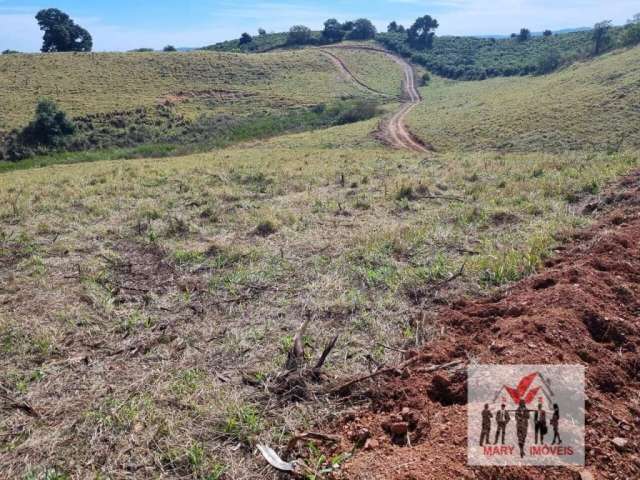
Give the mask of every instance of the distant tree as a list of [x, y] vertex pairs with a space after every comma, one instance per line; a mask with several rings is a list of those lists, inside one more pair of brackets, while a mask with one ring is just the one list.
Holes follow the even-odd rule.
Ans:
[[524, 42], [528, 41], [531, 37], [531, 33], [529, 29], [523, 27], [517, 37], [519, 42]]
[[90, 52], [92, 49], [92, 38], [88, 31], [74, 23], [68, 15], [57, 9], [52, 8], [39, 11], [35, 17], [40, 28], [44, 33], [43, 38], [42, 52], [68, 52], [72, 51], [81, 52]]
[[343, 23], [342, 26], [343, 31], [348, 32], [349, 32], [353, 29], [355, 25], [353, 21], [347, 21]]
[[165, 52], [175, 52], [178, 50], [172, 45], [168, 45], [163, 48], [164, 53]]
[[593, 32], [594, 54], [597, 55], [601, 53], [607, 49], [611, 45], [610, 30], [612, 22], [610, 20], [606, 20], [595, 24]]
[[297, 25], [291, 27], [288, 34], [287, 43], [291, 45], [303, 45], [309, 43], [311, 36], [311, 31], [308, 27], [301, 25]]
[[353, 29], [347, 34], [347, 38], [351, 40], [366, 40], [374, 38], [377, 32], [375, 27], [370, 20], [362, 18], [355, 21], [354, 24]]
[[327, 20], [324, 24], [324, 28], [322, 32], [322, 38], [325, 42], [330, 43], [336, 43], [342, 41], [346, 33], [342, 30], [342, 26], [337, 20], [332, 18]]
[[253, 40], [253, 38], [246, 32], [242, 34], [239, 40], [239, 45], [244, 45], [252, 42]]
[[397, 32], [400, 33], [405, 33], [406, 31], [405, 27], [402, 25], [398, 25], [398, 27]]
[[623, 46], [632, 46], [640, 44], [640, 14], [636, 14], [628, 23], [625, 27], [622, 33], [621, 38], [621, 42]]
[[392, 21], [388, 26], [387, 28], [387, 32], [390, 33], [397, 33], [398, 31], [398, 25], [396, 21]]
[[3, 51], [2, 50], [2, 55], [16, 54], [20, 53], [20, 52], [13, 50], [8, 49]]
[[553, 35], [553, 32], [552, 31], [547, 29], [547, 30], [544, 31], [543, 34], [544, 37], [549, 37]]
[[259, 28], [258, 31], [259, 35], [262, 36], [266, 35], [267, 33], [265, 29], [263, 28]]
[[438, 21], [429, 15], [425, 15], [425, 16], [418, 18], [408, 31], [408, 39], [409, 43], [413, 48], [422, 49], [431, 49], [433, 45], [433, 39], [435, 35], [434, 31], [439, 27]]
[[519, 35], [515, 33], [512, 33], [510, 36], [510, 38], [514, 39], [515, 38]]
[[155, 50], [151, 48], [142, 47], [144, 48], [139, 48], [131, 50], [129, 52], [136, 53], [152, 52]]
[[550, 49], [538, 59], [538, 62], [536, 68], [536, 73], [540, 75], [544, 75], [550, 73], [554, 71], [559, 67], [561, 63], [561, 59], [560, 55], [558, 51], [554, 49]]

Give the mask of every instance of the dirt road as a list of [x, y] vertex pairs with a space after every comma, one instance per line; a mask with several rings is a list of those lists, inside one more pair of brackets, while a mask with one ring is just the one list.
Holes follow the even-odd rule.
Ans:
[[351, 81], [355, 83], [362, 89], [374, 94], [389, 97], [386, 93], [374, 89], [367, 85], [358, 78], [348, 67], [343, 60], [331, 52], [326, 49], [321, 49], [320, 51], [327, 56], [338, 69], [341, 73], [345, 79]]
[[377, 51], [388, 56], [401, 66], [404, 72], [403, 91], [403, 104], [399, 111], [381, 124], [381, 135], [392, 147], [409, 150], [421, 153], [426, 153], [430, 150], [423, 145], [411, 134], [406, 125], [406, 118], [412, 109], [422, 101], [421, 97], [416, 85], [413, 67], [401, 57], [382, 49], [368, 46], [344, 45], [335, 45], [337, 46], [326, 47], [321, 50], [325, 54], [329, 55], [340, 70], [348, 75], [359, 85], [374, 93], [381, 93], [367, 86], [353, 74], [339, 57], [328, 51], [330, 49], [345, 49]]

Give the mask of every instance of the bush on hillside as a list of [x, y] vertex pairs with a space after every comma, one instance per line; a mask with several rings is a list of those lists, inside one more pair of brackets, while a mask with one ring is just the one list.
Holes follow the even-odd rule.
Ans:
[[34, 154], [40, 151], [44, 151], [61, 149], [67, 146], [76, 129], [75, 124], [67, 118], [66, 114], [51, 100], [40, 100], [37, 106], [34, 120], [21, 130], [15, 130], [10, 134], [5, 147], [3, 157], [11, 161], [16, 161]]
[[640, 44], [640, 20], [636, 23], [631, 23], [626, 26], [621, 36], [621, 41], [622, 45], [627, 46], [632, 46]]
[[252, 42], [253, 38], [246, 32], [242, 34], [239, 40], [239, 45], [244, 45]]
[[549, 49], [545, 54], [540, 57], [535, 73], [539, 75], [543, 75], [548, 74], [554, 71], [559, 67], [561, 63], [561, 59], [560, 55], [557, 50], [553, 49]]
[[8, 49], [3, 51], [2, 50], [2, 55], [16, 54], [20, 53], [20, 52], [13, 50]]
[[163, 48], [164, 53], [165, 52], [175, 52], [178, 50], [172, 45], [168, 45]]
[[304, 45], [309, 43], [312, 37], [311, 30], [307, 27], [303, 25], [295, 25], [290, 28], [289, 33], [287, 39], [287, 44], [292, 45]]
[[342, 25], [334, 18], [326, 20], [324, 24], [324, 28], [321, 35], [323, 42], [328, 43], [336, 43], [342, 41], [345, 35]]
[[376, 36], [377, 31], [375, 27], [370, 20], [362, 18], [353, 22], [353, 27], [346, 36], [347, 39], [352, 40], [367, 40], [372, 39]]
[[379, 110], [377, 104], [370, 100], [356, 100], [351, 102], [346, 102], [337, 106], [334, 110], [327, 112], [331, 115], [335, 116], [335, 125], [341, 125], [362, 121], [370, 119], [376, 116]]

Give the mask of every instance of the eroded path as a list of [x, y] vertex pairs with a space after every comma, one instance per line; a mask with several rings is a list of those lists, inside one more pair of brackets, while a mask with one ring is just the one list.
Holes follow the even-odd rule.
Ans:
[[324, 47], [321, 51], [331, 57], [340, 70], [348, 75], [359, 85], [374, 93], [381, 93], [367, 86], [352, 73], [340, 58], [329, 51], [329, 49], [344, 49], [377, 51], [391, 58], [403, 68], [404, 75], [403, 86], [403, 103], [399, 111], [381, 124], [381, 135], [392, 147], [409, 150], [421, 153], [426, 153], [430, 150], [418, 141], [411, 133], [406, 125], [406, 118], [413, 108], [423, 100], [416, 86], [414, 71], [410, 63], [399, 56], [382, 49], [368, 46], [348, 45], [337, 45], [328, 47]]

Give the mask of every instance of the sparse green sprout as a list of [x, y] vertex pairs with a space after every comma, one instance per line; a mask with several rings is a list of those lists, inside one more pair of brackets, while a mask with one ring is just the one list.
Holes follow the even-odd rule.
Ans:
[[247, 444], [251, 443], [255, 437], [264, 429], [264, 420], [256, 408], [251, 405], [233, 405], [228, 411], [222, 425], [222, 429], [224, 433], [236, 441]]

